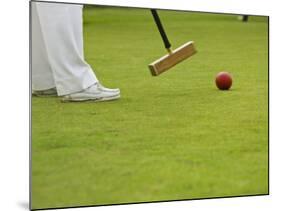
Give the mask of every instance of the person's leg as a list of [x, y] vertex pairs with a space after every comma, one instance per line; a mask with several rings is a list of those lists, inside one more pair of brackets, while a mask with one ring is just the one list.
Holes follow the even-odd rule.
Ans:
[[248, 15], [243, 15], [243, 19], [241, 19], [245, 22], [247, 22], [249, 17]]
[[79, 53], [84, 60], [84, 51], [83, 34], [83, 5], [82, 7], [81, 5], [82, 9], [77, 10], [76, 8], [73, 10], [71, 15], [70, 18], [74, 28], [75, 28], [74, 33], [74, 38], [77, 45], [77, 50], [78, 48]]
[[90, 66], [85, 62], [83, 52], [82, 16], [82, 6], [80, 5], [63, 4], [55, 3], [38, 3], [36, 5], [38, 12], [40, 23], [49, 61], [53, 74], [56, 87], [59, 95], [66, 95], [82, 91], [97, 83], [98, 81]]
[[42, 35], [41, 27], [39, 22], [37, 10], [34, 2], [31, 5], [31, 25], [32, 33], [31, 35], [32, 39], [31, 43], [32, 49], [31, 61], [32, 81], [32, 89], [36, 91], [46, 90], [51, 89], [55, 87], [55, 83], [53, 77], [52, 71], [49, 63], [48, 60], [47, 54]]

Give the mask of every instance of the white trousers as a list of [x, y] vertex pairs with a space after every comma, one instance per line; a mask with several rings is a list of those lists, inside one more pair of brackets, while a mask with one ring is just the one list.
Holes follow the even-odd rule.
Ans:
[[83, 90], [98, 82], [97, 78], [90, 66], [84, 59], [83, 46], [83, 25], [82, 12], [83, 6], [79, 5], [52, 3], [48, 3], [32, 2], [32, 42], [32, 63], [32, 85], [33, 90], [44, 90], [56, 87], [59, 96], [78, 92]]

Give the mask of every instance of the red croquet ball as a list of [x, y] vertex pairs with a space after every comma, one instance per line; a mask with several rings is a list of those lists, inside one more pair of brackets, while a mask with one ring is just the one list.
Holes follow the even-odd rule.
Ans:
[[231, 75], [227, 72], [221, 72], [217, 74], [215, 82], [216, 82], [216, 86], [221, 90], [226, 90], [230, 89], [230, 88], [232, 84], [232, 79]]

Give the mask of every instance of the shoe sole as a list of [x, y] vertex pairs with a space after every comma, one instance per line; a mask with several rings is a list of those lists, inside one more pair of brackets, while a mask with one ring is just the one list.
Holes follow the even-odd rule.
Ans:
[[116, 100], [120, 98], [120, 94], [117, 95], [109, 97], [104, 97], [92, 99], [80, 99], [66, 98], [62, 98], [61, 101], [64, 102], [83, 102], [87, 101], [98, 102], [109, 101]]

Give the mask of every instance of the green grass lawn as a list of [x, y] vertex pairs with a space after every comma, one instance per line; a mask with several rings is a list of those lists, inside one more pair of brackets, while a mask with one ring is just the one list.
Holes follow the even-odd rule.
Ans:
[[[268, 194], [268, 19], [264, 17], [250, 17], [248, 24], [238, 21], [236, 15], [224, 15], [168, 11], [158, 11], [161, 17], [171, 42], [175, 48], [190, 40], [194, 40], [198, 51], [196, 55], [158, 77], [151, 76], [147, 65], [165, 54], [162, 42], [149, 10], [142, 9], [102, 8], [85, 8], [84, 13], [84, 40], [86, 61], [91, 64], [101, 82], [107, 87], [120, 87], [122, 98], [117, 101], [98, 103], [61, 103], [59, 98], [32, 98], [32, 208], [38, 208], [125, 203], [199, 198], [262, 194]], [[214, 82], [214, 76], [220, 71], [231, 71], [234, 81], [231, 91], [217, 91]]]

